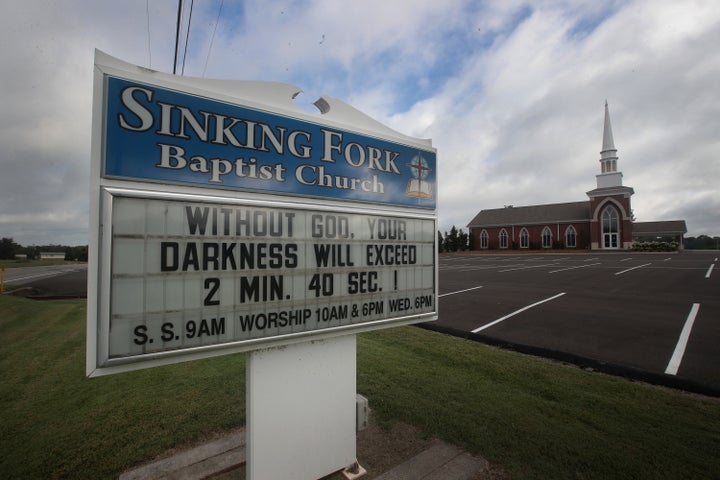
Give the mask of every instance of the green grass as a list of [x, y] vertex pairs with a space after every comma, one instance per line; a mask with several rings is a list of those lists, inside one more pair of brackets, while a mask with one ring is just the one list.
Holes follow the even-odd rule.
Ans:
[[500, 464], [517, 479], [703, 479], [720, 479], [720, 401], [637, 383], [495, 348], [412, 328], [403, 328], [365, 334], [361, 337], [358, 348], [359, 356], [358, 388], [368, 396], [375, 414], [384, 420], [400, 420], [418, 426], [428, 435], [436, 435]]
[[[410, 327], [401, 327], [359, 335], [358, 349], [358, 391], [368, 396], [373, 414], [383, 422], [402, 421], [416, 425], [427, 435], [435, 435], [488, 458], [518, 479], [641, 479], [718, 478], [720, 471], [720, 401], [627, 381]], [[193, 442], [210, 434], [245, 424], [245, 356], [233, 355], [92, 379], [85, 378], [85, 301], [36, 301], [0, 296], [0, 428], [0, 479], [114, 478], [129, 467], [148, 460], [170, 448]]]
[[235, 355], [91, 379], [85, 378], [85, 301], [37, 301], [1, 296], [0, 301], [0, 373], [0, 423], [2, 427], [2, 447], [0, 451], [0, 479], [86, 478], [91, 479], [115, 478], [128, 467], [145, 461], [170, 448], [193, 441], [209, 433], [244, 424], [244, 355]]

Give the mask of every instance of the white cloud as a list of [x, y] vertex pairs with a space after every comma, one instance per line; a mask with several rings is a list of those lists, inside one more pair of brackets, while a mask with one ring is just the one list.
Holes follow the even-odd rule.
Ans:
[[[602, 137], [603, 103], [608, 100], [625, 184], [634, 187], [633, 207], [639, 220], [686, 219], [691, 233], [720, 235], [717, 190], [720, 119], [720, 92], [716, 86], [720, 73], [720, 4], [713, 1], [640, 0], [631, 2], [561, 1], [385, 1], [346, 2], [300, 0], [278, 3], [252, 0], [240, 3], [225, 2], [211, 51], [210, 45], [220, 2], [196, 3], [185, 74], [208, 77], [281, 81], [296, 84], [306, 92], [298, 99], [306, 108], [323, 93], [338, 97], [405, 134], [431, 138], [438, 149], [440, 227], [463, 226], [482, 208], [584, 200], [585, 192], [594, 188]], [[0, 234], [24, 243], [46, 243], [67, 237], [84, 244], [87, 218], [93, 49], [98, 48], [127, 61], [165, 71], [172, 71], [176, 6], [175, 2], [37, 1], [9, 3], [0, 19], [0, 41], [4, 46], [0, 63], [4, 108], [0, 123]], [[147, 7], [150, 11], [149, 49]]]

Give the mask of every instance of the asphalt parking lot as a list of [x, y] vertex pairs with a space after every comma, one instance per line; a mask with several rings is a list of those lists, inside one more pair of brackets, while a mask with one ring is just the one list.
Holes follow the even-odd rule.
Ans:
[[700, 391], [720, 392], [720, 272], [717, 265], [720, 252], [704, 251], [686, 251], [679, 253], [637, 253], [633, 252], [546, 254], [527, 252], [519, 254], [441, 254], [439, 262], [439, 319], [433, 326], [453, 332], [548, 354], [555, 357], [587, 361], [608, 371], [619, 370], [632, 377], [673, 385], [686, 383]]

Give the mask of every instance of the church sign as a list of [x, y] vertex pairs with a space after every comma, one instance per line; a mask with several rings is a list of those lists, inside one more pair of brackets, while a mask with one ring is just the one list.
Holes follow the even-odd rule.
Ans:
[[87, 373], [92, 376], [205, 357], [437, 319], [437, 278], [436, 153], [430, 142], [406, 137], [374, 122], [345, 104], [331, 98], [324, 115], [313, 115], [273, 100], [287, 85], [234, 82], [257, 95], [248, 100], [211, 81], [179, 79], [129, 65], [96, 52], [92, 161]]
[[313, 122], [306, 121], [126, 79], [108, 76], [106, 80], [107, 122], [104, 153], [104, 176], [111, 178], [122, 178], [153, 182], [183, 184], [214, 188], [264, 191], [429, 208], [435, 208], [435, 152]]

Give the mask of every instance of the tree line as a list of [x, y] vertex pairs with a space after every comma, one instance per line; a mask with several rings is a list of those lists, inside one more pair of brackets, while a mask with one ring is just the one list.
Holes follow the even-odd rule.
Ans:
[[50, 245], [30, 246], [23, 246], [17, 243], [12, 238], [6, 237], [0, 238], [0, 260], [7, 260], [14, 259], [18, 256], [25, 255], [28, 260], [36, 260], [40, 259], [41, 252], [63, 252], [65, 255], [64, 260], [73, 261], [88, 261], [88, 245], [80, 246]]
[[469, 234], [460, 229], [458, 229], [453, 225], [449, 232], [445, 231], [444, 235], [438, 230], [438, 252], [453, 252], [471, 250], [472, 248], [472, 240]]
[[697, 237], [687, 237], [683, 239], [684, 249], [703, 249], [716, 250], [720, 249], [720, 236], [711, 237], [707, 235], [700, 235]]

